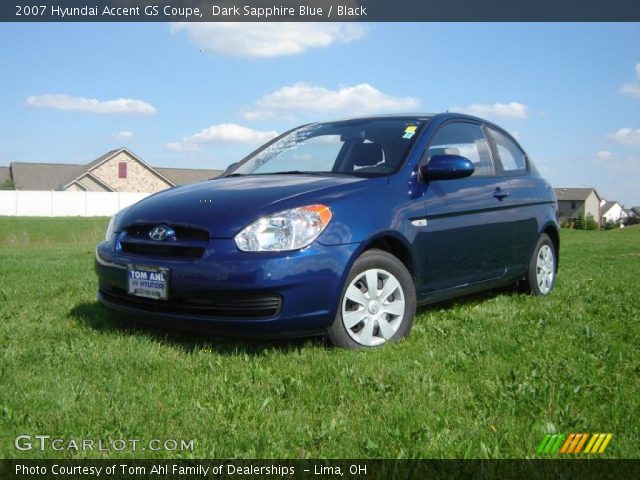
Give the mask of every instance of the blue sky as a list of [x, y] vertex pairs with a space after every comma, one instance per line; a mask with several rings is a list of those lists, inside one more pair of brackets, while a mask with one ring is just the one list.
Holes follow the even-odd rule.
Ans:
[[486, 116], [515, 135], [553, 186], [595, 186], [605, 198], [618, 200], [629, 207], [640, 203], [640, 24], [430, 24], [168, 24], [164, 23], [4, 24], [0, 30], [0, 61], [4, 74], [0, 76], [0, 166], [14, 161], [86, 163], [110, 149], [125, 145], [152, 165], [194, 168], [221, 168], [237, 160], [274, 134], [306, 121], [334, 119], [352, 115], [394, 111], [434, 112], [457, 109]]

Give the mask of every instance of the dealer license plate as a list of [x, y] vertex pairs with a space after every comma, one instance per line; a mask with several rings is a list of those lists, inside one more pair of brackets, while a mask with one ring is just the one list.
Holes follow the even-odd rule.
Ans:
[[134, 265], [128, 265], [128, 293], [131, 295], [161, 300], [166, 300], [168, 297], [169, 268]]

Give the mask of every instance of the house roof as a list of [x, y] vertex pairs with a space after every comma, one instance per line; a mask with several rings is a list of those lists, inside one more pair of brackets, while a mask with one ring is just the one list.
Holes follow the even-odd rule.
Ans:
[[[126, 152], [129, 156], [137, 161], [172, 186], [176, 184], [167, 178], [160, 172], [145, 162], [139, 157], [125, 147], [121, 147], [110, 151], [100, 156], [88, 164], [84, 166], [84, 171], [89, 172], [119, 153]], [[67, 186], [80, 178], [76, 177], [70, 179], [65, 186]]]
[[600, 214], [602, 215], [604, 215], [615, 205], [619, 203], [616, 201], [606, 201], [600, 208]]
[[173, 168], [156, 168], [160, 173], [170, 180], [176, 185], [183, 185], [208, 180], [216, 177], [223, 173], [223, 170], [197, 169]]
[[595, 193], [597, 198], [600, 199], [600, 197], [597, 192], [594, 188], [555, 188], [554, 190], [558, 201], [583, 201], [593, 192]]
[[10, 167], [14, 185], [17, 190], [55, 190], [60, 188], [79, 176], [85, 171], [86, 166], [74, 164], [36, 163], [13, 162]]
[[8, 167], [4, 167], [0, 166], [0, 186], [5, 183], [5, 182], [11, 178], [10, 172], [10, 168]]
[[92, 173], [90, 172], [86, 172], [78, 177], [70, 183], [77, 183], [79, 186], [84, 187], [81, 183], [80, 181], [84, 178], [86, 177], [95, 182], [101, 186], [107, 191], [115, 191], [112, 187], [107, 184]]
[[171, 185], [181, 185], [203, 181], [219, 176], [224, 170], [172, 168], [155, 168], [149, 165], [127, 149], [123, 147], [105, 153], [86, 165], [73, 164], [12, 162], [10, 167], [0, 167], [0, 184], [12, 177], [17, 190], [53, 190], [60, 189], [80, 180], [83, 176], [88, 176], [103, 185], [106, 190], [114, 190], [94, 176], [91, 171], [114, 156], [123, 151], [138, 161], [152, 172]]

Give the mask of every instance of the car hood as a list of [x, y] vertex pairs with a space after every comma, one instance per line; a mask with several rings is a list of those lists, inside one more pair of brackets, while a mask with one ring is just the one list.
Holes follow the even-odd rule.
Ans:
[[231, 238], [244, 227], [262, 216], [286, 209], [317, 203], [331, 204], [336, 199], [363, 189], [387, 183], [388, 178], [367, 178], [338, 175], [294, 175], [263, 175], [219, 178], [204, 182], [175, 188], [157, 193], [140, 201], [126, 210], [120, 219], [119, 227], [123, 228], [135, 224], [166, 224], [198, 227], [208, 230], [212, 238]]

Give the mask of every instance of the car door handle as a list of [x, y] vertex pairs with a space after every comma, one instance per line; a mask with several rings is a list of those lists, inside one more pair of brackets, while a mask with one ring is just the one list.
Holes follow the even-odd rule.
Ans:
[[499, 187], [497, 187], [493, 195], [496, 199], [500, 200], [500, 201], [509, 196], [509, 193], [503, 190]]

